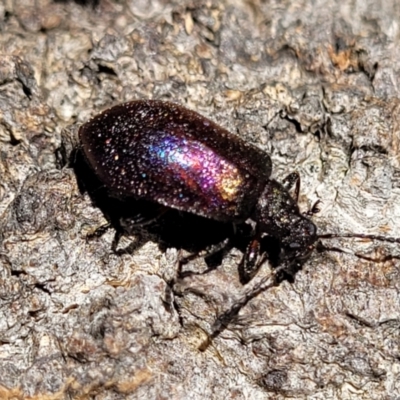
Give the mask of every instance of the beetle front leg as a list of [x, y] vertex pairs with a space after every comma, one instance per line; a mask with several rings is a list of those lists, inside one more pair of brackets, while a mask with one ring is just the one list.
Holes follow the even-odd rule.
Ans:
[[241, 283], [244, 284], [248, 283], [256, 274], [261, 266], [266, 261], [268, 257], [266, 253], [261, 256], [261, 236], [260, 232], [257, 232], [253, 239], [252, 239], [247, 247], [241, 263], [239, 267], [239, 274]]

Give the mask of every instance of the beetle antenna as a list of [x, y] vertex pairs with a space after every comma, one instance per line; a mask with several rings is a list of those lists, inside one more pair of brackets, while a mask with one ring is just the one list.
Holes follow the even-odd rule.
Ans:
[[383, 241], [393, 243], [400, 243], [400, 238], [393, 237], [389, 237], [378, 235], [363, 234], [353, 233], [345, 233], [341, 234], [331, 233], [327, 233], [325, 234], [321, 234], [316, 236], [320, 239], [346, 238], [357, 238], [375, 240], [379, 241]]

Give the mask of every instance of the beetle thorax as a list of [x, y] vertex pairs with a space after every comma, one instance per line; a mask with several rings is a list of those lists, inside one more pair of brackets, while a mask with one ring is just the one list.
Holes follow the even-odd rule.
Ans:
[[255, 218], [261, 232], [266, 235], [271, 236], [279, 240], [281, 246], [282, 258], [289, 260], [300, 260], [306, 258], [310, 253], [317, 238], [317, 230], [312, 221], [301, 213], [297, 204], [283, 185], [274, 180], [269, 180], [257, 204], [255, 214]]

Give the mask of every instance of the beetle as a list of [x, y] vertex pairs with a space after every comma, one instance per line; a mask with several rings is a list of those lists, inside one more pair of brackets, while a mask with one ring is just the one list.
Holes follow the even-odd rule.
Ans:
[[[300, 182], [298, 173], [292, 173], [280, 183], [271, 178], [272, 163], [268, 154], [197, 113], [175, 103], [156, 100], [136, 100], [113, 107], [102, 112], [80, 127], [79, 136], [82, 150], [87, 163], [112, 196], [122, 200], [127, 204], [143, 200], [148, 202], [150, 213], [137, 214], [130, 226], [142, 226], [150, 222], [170, 208], [221, 222], [250, 226], [251, 231], [239, 270], [242, 283], [249, 282], [269, 256], [261, 245], [265, 238], [271, 238], [280, 245], [275, 268], [269, 276], [262, 278], [252, 287], [228, 310], [220, 315], [214, 323], [209, 339], [218, 335], [229, 322], [250, 299], [277, 283], [278, 277], [286, 273], [292, 276], [308, 258], [316, 246], [317, 239], [348, 238], [361, 238], [400, 243], [400, 238], [355, 233], [341, 234], [331, 233], [317, 234], [317, 228], [310, 218], [318, 210], [318, 202], [307, 212], [301, 213], [297, 204]], [[288, 191], [294, 186], [294, 197]], [[204, 344], [203, 350], [210, 344], [208, 339]]]
[[[317, 228], [308, 216], [317, 210], [301, 214], [296, 200], [289, 195], [288, 187], [296, 183], [296, 198], [298, 194], [298, 174], [291, 174], [282, 184], [270, 178], [272, 165], [269, 155], [201, 115], [174, 103], [155, 100], [137, 100], [112, 107], [99, 114], [80, 127], [79, 134], [82, 149], [89, 166], [114, 197], [126, 200], [132, 199], [145, 200], [158, 204], [161, 208], [172, 208], [223, 222], [231, 222], [236, 225], [250, 221], [254, 227], [241, 266], [241, 275], [244, 282], [248, 282], [267, 258], [261, 250], [261, 241], [266, 235], [277, 239], [280, 247], [278, 262], [282, 270], [289, 270], [296, 264], [303, 262], [313, 250], [317, 237]], [[141, 218], [136, 224], [144, 224]]]

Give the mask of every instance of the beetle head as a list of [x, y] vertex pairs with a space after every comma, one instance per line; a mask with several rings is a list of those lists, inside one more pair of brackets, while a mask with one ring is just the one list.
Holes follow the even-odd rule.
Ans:
[[301, 262], [307, 259], [314, 249], [314, 246], [317, 239], [317, 229], [313, 222], [303, 215], [300, 214], [296, 216], [295, 221], [292, 221], [286, 235], [279, 238], [281, 243], [282, 261], [291, 262]]
[[270, 236], [278, 240], [280, 247], [279, 263], [284, 263], [289, 266], [294, 263], [301, 264], [310, 254], [314, 248], [314, 244], [318, 238], [317, 233], [317, 228], [311, 220], [301, 213], [296, 202], [290, 195], [287, 189], [275, 180], [269, 180], [257, 204], [254, 218], [262, 235]]

